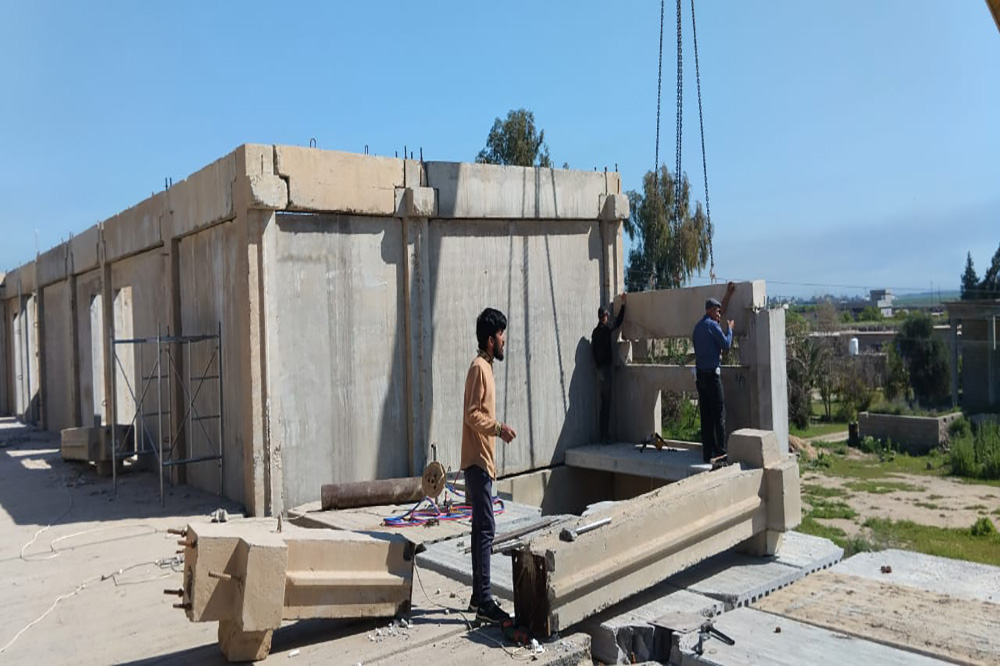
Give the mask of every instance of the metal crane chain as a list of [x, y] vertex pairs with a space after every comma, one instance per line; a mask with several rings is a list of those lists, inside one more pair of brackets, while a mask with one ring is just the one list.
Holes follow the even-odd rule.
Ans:
[[662, 67], [663, 41], [664, 7], [664, 0], [661, 0], [660, 24], [659, 51], [658, 81], [657, 92], [656, 129], [655, 160], [653, 173], [655, 177], [659, 169], [659, 163], [660, 129], [661, 103]]
[[675, 182], [675, 220], [680, 220], [682, 184], [682, 129], [683, 107], [683, 72], [682, 37], [682, 0], [677, 0], [676, 12], [677, 30], [677, 105], [676, 128], [676, 159]]
[[694, 0], [691, 0], [692, 26], [694, 52], [696, 72], [696, 79], [699, 115], [700, 132], [703, 163], [703, 175], [705, 187], [705, 199], [708, 241], [710, 256], [710, 277], [713, 284], [716, 279], [715, 272], [713, 244], [712, 242], [713, 232], [710, 213], [709, 186], [707, 172], [707, 160], [706, 153], [702, 98], [700, 86], [700, 73], [696, 27]]

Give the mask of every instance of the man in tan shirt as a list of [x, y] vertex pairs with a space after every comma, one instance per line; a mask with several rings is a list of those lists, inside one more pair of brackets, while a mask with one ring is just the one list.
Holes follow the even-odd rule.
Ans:
[[488, 307], [477, 317], [476, 332], [479, 350], [468, 371], [465, 387], [461, 453], [461, 462], [466, 484], [466, 498], [472, 508], [472, 522], [471, 547], [473, 575], [472, 596], [469, 607], [469, 612], [476, 612], [477, 621], [498, 625], [511, 618], [493, 599], [491, 591], [490, 562], [492, 544], [495, 534], [492, 491], [493, 481], [496, 477], [495, 450], [495, 437], [499, 437], [508, 443], [516, 437], [514, 429], [496, 419], [496, 401], [493, 360], [503, 361], [507, 321], [503, 313]]

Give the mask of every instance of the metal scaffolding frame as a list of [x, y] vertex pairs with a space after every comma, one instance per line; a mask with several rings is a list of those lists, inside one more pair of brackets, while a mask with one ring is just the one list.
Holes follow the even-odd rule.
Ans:
[[[164, 506], [164, 470], [175, 466], [214, 461], [218, 461], [220, 496], [224, 495], [224, 427], [221, 321], [213, 334], [171, 336], [167, 327], [166, 334], [158, 334], [152, 337], [123, 339], [115, 339], [113, 328], [110, 332], [112, 363], [110, 409], [112, 473], [114, 491], [117, 496], [117, 461], [134, 456], [152, 455], [156, 458], [159, 477], [161, 506]], [[117, 374], [120, 369], [134, 408], [121, 443], [118, 436]], [[195, 403], [205, 384], [212, 381], [216, 383], [218, 406], [217, 414], [200, 414]], [[131, 345], [138, 353], [132, 360], [137, 364], [136, 373], [142, 381], [141, 387], [137, 384], [134, 390], [118, 351], [119, 345]], [[183, 417], [177, 421], [177, 431], [173, 431], [170, 404], [175, 381], [182, 390], [185, 403]], [[211, 345], [210, 357], [198, 375], [193, 373], [192, 345]], [[194, 426], [197, 422], [209, 450], [205, 455], [194, 455]], [[144, 375], [143, 348], [156, 345], [156, 360], [149, 375]], [[155, 412], [144, 413], [143, 405], [154, 380], [157, 399]], [[186, 458], [175, 458], [177, 443], [182, 434], [186, 440]], [[204, 423], [213, 420], [217, 422], [215, 443]], [[172, 345], [181, 345], [184, 351], [181, 365], [176, 360]], [[157, 438], [150, 433], [146, 419], [156, 418]], [[134, 450], [126, 449], [128, 429], [133, 432]]]

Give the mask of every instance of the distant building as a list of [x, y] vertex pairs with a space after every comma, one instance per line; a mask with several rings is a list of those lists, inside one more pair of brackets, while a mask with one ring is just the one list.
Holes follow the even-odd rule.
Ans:
[[[998, 350], [998, 320], [1000, 316], [1000, 300], [947, 302], [952, 341], [949, 346], [951, 353], [952, 395], [954, 404], [959, 402], [959, 388], [961, 388], [961, 405], [966, 412], [994, 412], [1000, 409], [1000, 354]], [[961, 369], [959, 375], [959, 357], [961, 357]]]
[[884, 317], [893, 317], [893, 295], [891, 289], [880, 289], [878, 290], [870, 290], [870, 305], [878, 309]]

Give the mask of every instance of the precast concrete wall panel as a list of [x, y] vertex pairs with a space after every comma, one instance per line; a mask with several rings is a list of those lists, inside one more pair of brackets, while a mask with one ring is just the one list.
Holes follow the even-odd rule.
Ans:
[[264, 250], [268, 386], [271, 448], [280, 453], [284, 482], [284, 500], [286, 507], [319, 499], [321, 484], [405, 476], [409, 473], [405, 367], [402, 224], [399, 219], [351, 216], [279, 214], [264, 232]]
[[534, 221], [432, 220], [429, 226], [430, 360], [432, 383], [430, 431], [427, 441], [437, 443], [438, 459], [453, 471], [459, 467], [465, 377], [477, 349], [474, 322], [485, 306], [499, 308], [508, 318], [505, 361], [494, 361], [498, 418], [510, 424], [519, 435], [509, 446], [497, 440], [497, 473], [502, 476], [561, 463], [567, 447], [590, 443], [596, 438], [598, 413], [596, 377], [590, 343], [599, 305], [601, 238], [597, 221]]
[[[182, 333], [186, 336], [217, 333], [221, 325], [222, 359], [224, 490], [227, 497], [244, 502], [244, 461], [249, 415], [244, 413], [244, 393], [250, 390], [244, 357], [247, 353], [249, 315], [245, 314], [248, 290], [246, 253], [242, 250], [240, 228], [235, 222], [228, 222], [186, 237], [179, 243], [179, 265]], [[196, 457], [216, 454], [219, 446], [218, 426], [219, 404], [219, 379], [204, 379], [199, 390], [199, 376], [218, 376], [218, 363], [214, 342], [193, 343], [185, 349], [184, 368], [190, 363], [195, 420], [187, 426], [187, 457]], [[188, 484], [214, 492], [219, 492], [219, 470], [216, 460], [187, 465]]]
[[[78, 329], [77, 350], [79, 361], [79, 395], [82, 426], [87, 427], [99, 424], [94, 417], [102, 414], [103, 386], [99, 386], [95, 393], [95, 375], [98, 381], [103, 381], [103, 369], [95, 372], [93, 351], [96, 344], [103, 344], [103, 334], [100, 324], [95, 328], [93, 324], [91, 310], [95, 298], [101, 298], [101, 276], [99, 270], [93, 270], [78, 276], [76, 284], [77, 294], [77, 325]], [[95, 402], [95, 395], [101, 398]]]
[[61, 281], [44, 288], [44, 306], [41, 313], [44, 318], [44, 342], [42, 348], [45, 358], [45, 403], [46, 425], [48, 430], [58, 432], [66, 428], [75, 427], [72, 402], [74, 393], [71, 383], [75, 381], [71, 360], [71, 316], [69, 287], [67, 282]]

